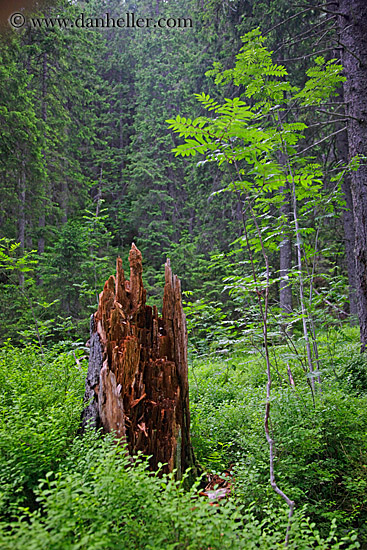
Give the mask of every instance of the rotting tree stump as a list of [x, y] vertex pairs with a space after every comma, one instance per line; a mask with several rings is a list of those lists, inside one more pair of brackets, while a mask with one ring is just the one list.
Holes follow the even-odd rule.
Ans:
[[179, 278], [172, 274], [169, 259], [165, 266], [165, 283], [162, 316], [158, 316], [157, 308], [146, 305], [146, 293], [142, 280], [142, 255], [133, 243], [129, 254], [130, 270], [130, 280], [125, 280], [121, 258], [117, 259], [116, 277], [110, 276], [99, 298], [98, 310], [91, 318], [90, 356], [86, 385], [85, 400], [88, 404], [82, 415], [83, 430], [89, 421], [97, 428], [102, 427], [105, 432], [115, 431], [117, 437], [126, 443], [131, 456], [142, 450], [144, 455], [151, 455], [150, 463], [151, 469], [157, 469], [159, 462], [166, 465], [162, 471], [171, 472], [176, 469], [176, 477], [180, 480], [186, 468], [191, 467], [196, 475], [195, 461], [189, 433], [190, 421], [189, 407], [186, 322], [181, 300], [181, 288]]

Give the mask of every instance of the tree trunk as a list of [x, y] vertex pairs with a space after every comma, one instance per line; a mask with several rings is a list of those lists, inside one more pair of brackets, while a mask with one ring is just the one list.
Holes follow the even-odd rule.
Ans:
[[[26, 181], [25, 166], [25, 162], [23, 159], [20, 164], [21, 164], [21, 168], [20, 172], [18, 176], [19, 192], [19, 200], [18, 223], [18, 240], [20, 244], [20, 248], [19, 246], [21, 256], [25, 255], [24, 254], [25, 248], [25, 237], [26, 215]], [[19, 283], [21, 287], [24, 287], [24, 272], [19, 272]]]
[[[42, 107], [41, 112], [42, 120], [44, 124], [44, 132], [45, 146], [46, 144], [46, 133], [47, 111], [46, 94], [47, 96], [47, 54], [46, 52], [43, 53], [42, 74]], [[45, 232], [46, 218], [45, 214], [46, 208], [46, 202], [43, 198], [42, 212], [39, 218], [38, 224], [39, 232], [37, 251], [38, 255], [41, 256], [44, 254], [45, 248]], [[42, 280], [38, 272], [36, 279], [37, 286], [40, 286], [42, 284]], [[45, 151], [43, 151], [43, 155], [45, 164], [47, 167], [47, 163]]]
[[[348, 121], [348, 142], [350, 159], [357, 155], [367, 156], [367, 36], [365, 23], [367, 19], [367, 4], [365, 0], [340, 0], [338, 12], [344, 14], [338, 16], [341, 44], [344, 48], [342, 59], [347, 79], [344, 84], [344, 97], [347, 104], [347, 114], [352, 117]], [[365, 351], [367, 340], [367, 165], [365, 160], [361, 159], [360, 166], [357, 171], [351, 172], [351, 190], [353, 205], [355, 236], [355, 266], [359, 322], [362, 351]]]
[[289, 190], [283, 189], [283, 199], [280, 210], [281, 214], [285, 221], [282, 231], [282, 240], [279, 251], [280, 267], [280, 305], [285, 324], [287, 323], [287, 318], [292, 312], [292, 286], [289, 282], [289, 274], [292, 269], [292, 252], [291, 227], [291, 198]]
[[142, 281], [142, 255], [133, 243], [129, 256], [130, 268], [130, 281], [125, 281], [121, 258], [118, 257], [116, 277], [110, 276], [100, 296], [98, 309], [91, 319], [90, 357], [85, 398], [90, 403], [82, 415], [83, 429], [90, 420], [95, 427], [103, 427], [105, 432], [115, 431], [118, 438], [125, 442], [131, 456], [141, 451], [146, 455], [151, 455], [150, 462], [151, 469], [157, 469], [159, 462], [166, 464], [164, 471], [171, 472], [175, 469], [179, 480], [185, 469], [192, 466], [195, 475], [195, 461], [189, 434], [190, 417], [189, 410], [187, 353], [187, 332], [181, 300], [180, 280], [173, 276], [168, 259], [165, 268], [165, 282], [162, 317], [158, 317], [157, 308], [146, 305], [146, 293]]
[[[283, 319], [282, 328], [284, 332], [292, 333], [292, 329], [288, 328], [289, 318], [292, 314], [293, 308], [292, 285], [289, 281], [289, 275], [292, 269], [292, 203], [291, 194], [288, 183], [281, 188], [282, 200], [280, 211], [282, 222], [282, 241], [279, 248], [280, 284], [279, 301]], [[278, 156], [278, 163], [284, 168], [288, 164], [284, 152], [279, 151]]]
[[[346, 207], [343, 213], [344, 239], [346, 255], [347, 270], [349, 287], [349, 295], [350, 315], [353, 323], [358, 314], [357, 305], [356, 287], [355, 264], [354, 250], [355, 240], [354, 220], [353, 211], [353, 204], [351, 190], [351, 174], [347, 171], [344, 175], [341, 188], [346, 202]], [[347, 132], [345, 131], [337, 135], [336, 142], [339, 156], [344, 163], [347, 163], [349, 159], [348, 150], [348, 141]]]

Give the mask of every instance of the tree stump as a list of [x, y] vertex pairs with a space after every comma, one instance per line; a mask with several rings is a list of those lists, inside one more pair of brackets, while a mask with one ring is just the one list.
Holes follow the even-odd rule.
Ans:
[[180, 280], [172, 273], [169, 260], [165, 264], [165, 283], [162, 316], [158, 316], [157, 308], [146, 305], [146, 293], [142, 280], [142, 255], [133, 243], [129, 254], [130, 270], [130, 280], [125, 280], [121, 258], [117, 259], [116, 276], [108, 278], [100, 295], [98, 310], [91, 318], [90, 357], [86, 385], [85, 400], [89, 403], [82, 415], [83, 430], [89, 420], [97, 428], [102, 427], [105, 432], [115, 431], [117, 437], [126, 442], [129, 453], [133, 455], [140, 451], [150, 456], [151, 469], [157, 469], [159, 461], [165, 465], [162, 471], [171, 472], [176, 469], [176, 476], [179, 480], [187, 467], [195, 468], [195, 461], [189, 431], [190, 424], [187, 357], [187, 334], [185, 316], [182, 308]]

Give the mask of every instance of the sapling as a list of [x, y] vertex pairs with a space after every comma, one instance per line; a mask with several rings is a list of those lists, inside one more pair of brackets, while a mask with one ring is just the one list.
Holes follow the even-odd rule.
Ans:
[[[280, 280], [272, 275], [268, 253], [273, 242], [279, 240], [284, 222], [280, 219], [275, 226], [263, 225], [263, 219], [268, 223], [268, 212], [275, 195], [290, 189], [293, 220], [293, 228], [296, 240], [298, 281], [302, 323], [312, 394], [315, 384], [313, 361], [309, 332], [307, 324], [308, 315], [304, 288], [302, 234], [305, 230], [300, 227], [299, 202], [316, 208], [323, 200], [321, 171], [319, 166], [306, 162], [297, 155], [297, 146], [308, 126], [297, 119], [293, 122], [285, 122], [280, 114], [286, 109], [317, 107], [327, 100], [343, 79], [341, 75], [342, 67], [333, 61], [326, 62], [321, 57], [316, 59], [316, 66], [307, 72], [308, 78], [302, 90], [292, 85], [284, 78], [288, 75], [285, 67], [273, 63], [270, 52], [263, 46], [264, 39], [257, 29], [243, 37], [244, 45], [239, 54], [234, 68], [223, 71], [218, 63], [209, 74], [215, 75], [217, 84], [232, 82], [242, 90], [242, 96], [226, 100], [222, 105], [204, 93], [195, 95], [206, 110], [214, 112], [214, 117], [201, 116], [193, 120], [180, 116], [168, 121], [169, 127], [185, 139], [185, 143], [173, 149], [176, 155], [189, 156], [199, 153], [205, 155], [207, 161], [216, 162], [220, 167], [227, 166], [231, 182], [223, 190], [235, 193], [241, 206], [243, 238], [250, 262], [253, 282], [247, 284], [248, 291], [253, 293], [258, 304], [262, 325], [263, 342], [267, 376], [264, 426], [266, 438], [269, 445], [270, 469], [270, 483], [275, 492], [281, 496], [289, 507], [289, 521], [284, 546], [288, 545], [290, 524], [295, 504], [276, 484], [274, 462], [274, 441], [269, 428], [272, 378], [268, 336], [269, 308], [269, 288]], [[260, 251], [265, 267], [265, 273], [260, 272], [255, 255]], [[250, 221], [253, 225], [256, 237], [250, 237], [248, 227]], [[318, 358], [317, 347], [314, 347], [315, 358]], [[245, 208], [249, 215], [249, 221], [245, 217]]]

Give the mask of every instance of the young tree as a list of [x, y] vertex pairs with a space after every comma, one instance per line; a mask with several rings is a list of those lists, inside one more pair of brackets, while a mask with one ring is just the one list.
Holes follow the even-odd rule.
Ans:
[[[232, 180], [225, 190], [234, 192], [243, 204], [243, 237], [250, 262], [252, 279], [244, 277], [242, 284], [256, 294], [263, 326], [263, 336], [268, 379], [265, 418], [265, 430], [270, 450], [270, 475], [272, 488], [289, 504], [291, 517], [293, 510], [293, 503], [279, 488], [275, 481], [273, 443], [269, 433], [271, 370], [268, 348], [269, 294], [270, 287], [277, 279], [271, 272], [269, 256], [275, 243], [281, 241], [284, 216], [280, 213], [276, 216], [270, 214], [277, 193], [289, 189], [292, 208], [292, 225], [296, 243], [297, 269], [301, 315], [311, 386], [315, 388], [315, 364], [318, 360], [317, 349], [314, 341], [314, 358], [311, 350], [309, 319], [303, 269], [307, 255], [302, 241], [308, 230], [306, 225], [302, 226], [305, 211], [316, 210], [325, 196], [322, 190], [322, 173], [320, 167], [307, 161], [298, 154], [299, 144], [307, 127], [305, 123], [298, 120], [284, 120], [283, 112], [293, 112], [292, 106], [317, 108], [327, 99], [343, 79], [340, 73], [343, 68], [334, 61], [327, 62], [322, 58], [317, 58], [316, 65], [307, 72], [308, 78], [303, 88], [299, 89], [286, 80], [287, 72], [285, 68], [273, 62], [270, 53], [263, 45], [264, 40], [256, 29], [244, 37], [244, 45], [239, 54], [234, 68], [222, 72], [218, 66], [214, 70], [217, 82], [233, 81], [243, 94], [222, 104], [205, 94], [197, 94], [198, 99], [207, 110], [214, 113], [214, 117], [201, 116], [195, 119], [179, 117], [167, 121], [172, 129], [186, 139], [185, 143], [175, 148], [175, 153], [185, 156], [204, 154], [208, 160], [229, 167]], [[262, 264], [255, 260], [255, 253], [260, 251], [263, 259]], [[282, 208], [284, 201], [280, 198], [277, 203]]]

